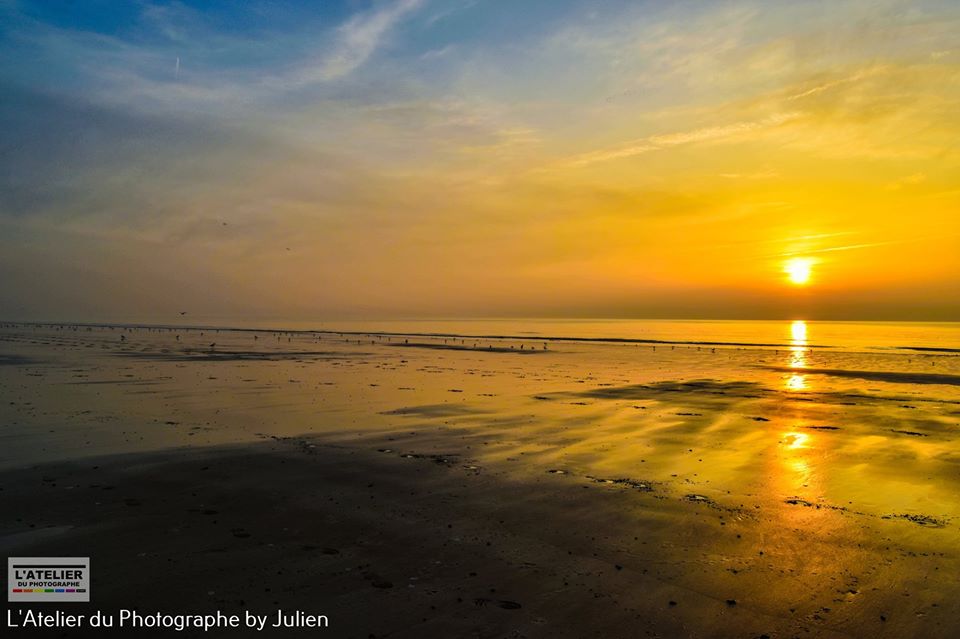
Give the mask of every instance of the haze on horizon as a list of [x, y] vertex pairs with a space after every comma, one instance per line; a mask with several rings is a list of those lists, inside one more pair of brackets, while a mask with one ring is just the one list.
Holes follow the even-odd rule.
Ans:
[[642, 2], [419, 0], [304, 2], [39, 2], [0, 0], [0, 304], [0, 320], [171, 322], [188, 310], [190, 319], [326, 319], [461, 316], [960, 320], [960, 5], [948, 2]]

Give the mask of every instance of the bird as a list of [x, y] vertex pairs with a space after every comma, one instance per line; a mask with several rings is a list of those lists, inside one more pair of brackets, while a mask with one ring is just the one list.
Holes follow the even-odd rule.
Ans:
[[181, 311], [178, 313], [182, 316], [187, 314], [187, 312], [185, 311]]

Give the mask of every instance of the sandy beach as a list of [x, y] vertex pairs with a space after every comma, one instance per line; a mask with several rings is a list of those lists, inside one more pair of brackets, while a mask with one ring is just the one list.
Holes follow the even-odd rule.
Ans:
[[[760, 347], [311, 333], [8, 325], [0, 333], [3, 512], [0, 543], [8, 556], [91, 556], [96, 606], [185, 613], [296, 610], [329, 617], [328, 637], [474, 636], [479, 637], [952, 637], [960, 630], [957, 581], [960, 553], [956, 438], [960, 424], [960, 368], [956, 354], [850, 350], [779, 344]], [[280, 628], [276, 636], [303, 636], [303, 629]]]

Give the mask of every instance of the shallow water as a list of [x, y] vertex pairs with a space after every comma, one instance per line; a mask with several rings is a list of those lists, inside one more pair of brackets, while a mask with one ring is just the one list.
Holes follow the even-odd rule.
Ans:
[[[914, 525], [948, 526], [960, 516], [960, 449], [960, 356], [948, 350], [958, 345], [959, 325], [735, 322], [549, 322], [527, 329], [556, 336], [673, 340], [681, 343], [596, 342], [522, 338], [519, 323], [389, 325], [388, 333], [410, 332], [409, 336], [230, 330], [6, 325], [0, 332], [0, 382], [5, 400], [0, 408], [0, 465], [10, 467], [68, 458], [321, 433], [349, 441], [374, 434], [392, 438], [398, 450], [418, 454], [454, 453], [477, 464], [508, 464], [521, 474], [552, 471], [590, 481], [624, 479], [658, 486], [674, 496], [698, 495], [713, 502], [735, 504], [773, 500], [793, 508], [845, 509], [867, 517], [912, 517]], [[517, 335], [520, 339], [466, 337], [468, 324], [475, 334]], [[774, 346], [711, 346], [691, 342], [778, 344]], [[458, 328], [464, 337], [426, 337]], [[910, 351], [903, 346], [942, 350]]]
[[[412, 334], [442, 334], [462, 336], [513, 336], [519, 339], [556, 338], [625, 340], [651, 340], [671, 342], [707, 342], [745, 344], [769, 344], [788, 346], [801, 342], [838, 349], [908, 349], [913, 348], [960, 349], [960, 322], [885, 322], [722, 320], [514, 319], [476, 319], [472, 320], [382, 320], [376, 321], [304, 322], [280, 321], [267, 325], [245, 324], [239, 328], [259, 329], [272, 326], [289, 330], [343, 332]], [[203, 322], [205, 325], [238, 326], [224, 320]]]
[[[273, 553], [277, 534], [256, 528], [275, 503], [290, 519], [281, 530], [300, 530], [303, 518], [323, 531], [289, 539], [292, 549], [335, 531], [353, 550], [382, 548], [370, 561], [403, 576], [428, 566], [445, 573], [473, 556], [464, 544], [472, 539], [493, 554], [480, 564], [501, 566], [490, 585], [542, 603], [536, 610], [560, 620], [571, 609], [595, 625], [611, 612], [663, 624], [665, 636], [956, 636], [959, 601], [955, 576], [960, 566], [960, 367], [953, 325], [828, 325], [787, 323], [637, 323], [633, 334], [617, 323], [533, 327], [559, 337], [656, 339], [660, 342], [534, 339], [511, 326], [474, 331], [515, 337], [426, 336], [442, 327], [406, 325], [407, 335], [230, 330], [6, 325], [0, 328], [0, 467], [15, 516], [1, 523], [0, 541], [27, 554], [55, 554], [50, 543], [89, 548], [104, 526], [123, 531], [143, 556], [142, 512], [149, 507], [165, 532], [152, 542], [158, 562], [174, 560], [215, 537], [213, 521], [181, 537], [180, 519], [208, 507], [272, 543], [256, 546]], [[242, 543], [216, 565], [216, 573], [252, 565]], [[475, 580], [450, 574], [442, 584], [469, 592]], [[524, 522], [516, 544], [504, 543], [510, 522]], [[95, 548], [90, 553], [119, 563], [123, 553]], [[627, 607], [597, 608], [597, 594]], [[382, 545], [396, 525], [403, 543]], [[329, 593], [341, 593], [343, 581], [331, 576]], [[449, 510], [461, 513], [452, 533]], [[550, 568], [549, 588], [537, 563]], [[180, 575], [183, 584], [207, 579]]]

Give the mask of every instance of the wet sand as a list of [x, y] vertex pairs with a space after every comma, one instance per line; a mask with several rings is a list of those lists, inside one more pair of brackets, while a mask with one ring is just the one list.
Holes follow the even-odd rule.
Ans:
[[[95, 607], [190, 612], [297, 609], [330, 617], [326, 636], [633, 637], [952, 637], [960, 630], [960, 513], [957, 436], [960, 431], [960, 398], [955, 384], [924, 381], [920, 387], [897, 375], [956, 375], [958, 358], [950, 354], [894, 359], [883, 354], [802, 352], [806, 369], [789, 366], [798, 352], [609, 344], [603, 345], [506, 341], [446, 350], [441, 337], [427, 347], [392, 348], [402, 338], [269, 334], [221, 333], [128, 331], [122, 343], [116, 330], [72, 331], [10, 327], [0, 332], [2, 446], [0, 547], [13, 556], [92, 556]], [[835, 375], [836, 371], [890, 373], [894, 376]]]

